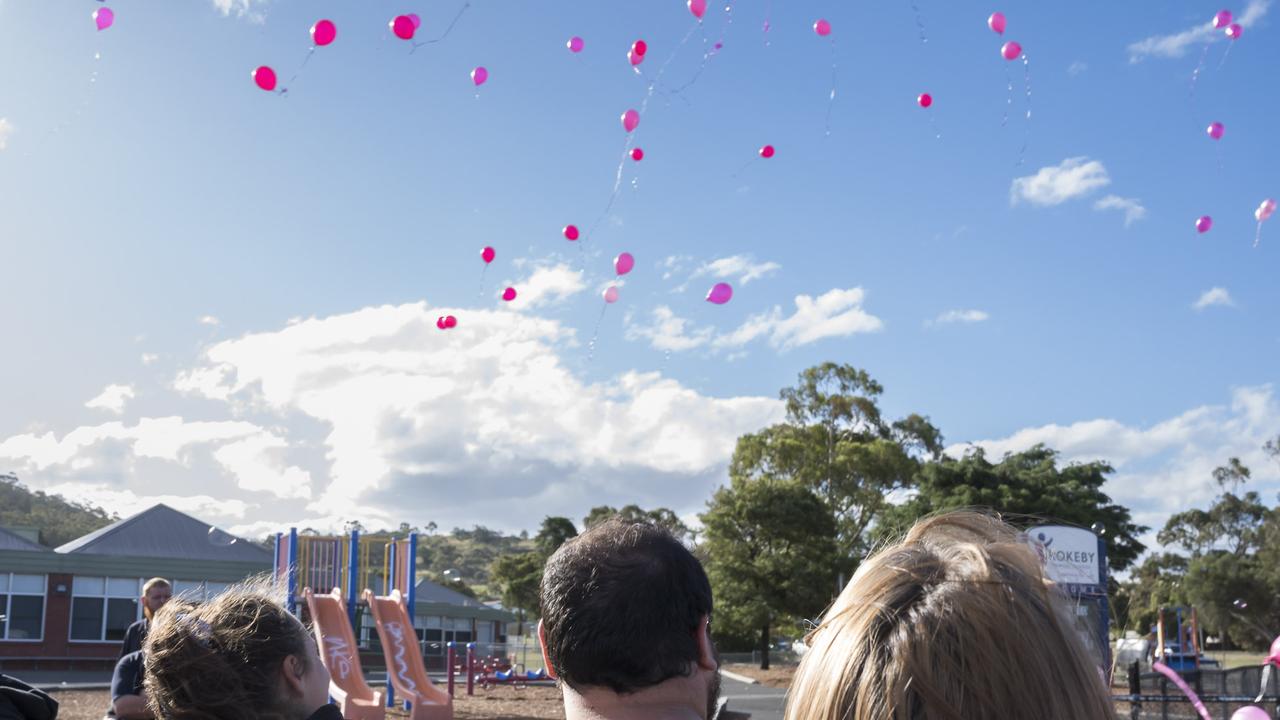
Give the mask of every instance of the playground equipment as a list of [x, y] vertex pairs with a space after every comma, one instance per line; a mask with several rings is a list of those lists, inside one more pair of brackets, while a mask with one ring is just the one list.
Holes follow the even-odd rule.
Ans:
[[302, 592], [314, 626], [319, 653], [331, 675], [330, 694], [340, 707], [343, 717], [347, 720], [383, 720], [385, 713], [382, 694], [370, 688], [365, 681], [352, 626], [348, 621], [347, 608], [339, 587], [328, 594], [315, 595], [308, 586]]
[[510, 659], [492, 655], [481, 658], [476, 655], [476, 642], [467, 643], [464, 660], [459, 664], [455, 643], [451, 642], [446, 644], [447, 693], [451, 696], [455, 695], [456, 678], [461, 675], [465, 680], [467, 696], [474, 695], [475, 686], [479, 684], [486, 691], [501, 685], [509, 685], [521, 690], [531, 686], [554, 686], [554, 680], [541, 668], [534, 670], [517, 670]]
[[1171, 642], [1166, 639], [1166, 608], [1159, 608], [1156, 629], [1157, 640], [1155, 649], [1155, 659], [1175, 672], [1184, 673], [1205, 668], [1217, 668], [1220, 664], [1215, 660], [1204, 658], [1201, 651], [1200, 631], [1197, 614], [1194, 607], [1188, 608], [1187, 618], [1188, 622], [1184, 623], [1184, 607], [1168, 608], [1172, 613], [1176, 628], [1176, 639]]
[[374, 616], [386, 663], [388, 681], [410, 705], [410, 720], [452, 720], [452, 696], [433, 685], [427, 674], [411, 619], [406, 609], [405, 599], [397, 589], [392, 589], [387, 596], [378, 596], [366, 588], [363, 595]]

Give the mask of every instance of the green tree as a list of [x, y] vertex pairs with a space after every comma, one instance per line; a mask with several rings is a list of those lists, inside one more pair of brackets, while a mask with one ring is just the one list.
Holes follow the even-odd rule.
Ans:
[[56, 547], [106, 526], [118, 520], [118, 516], [95, 506], [67, 500], [59, 495], [29, 490], [13, 474], [1, 473], [0, 478], [0, 526], [36, 526], [41, 544]]
[[583, 526], [588, 529], [616, 515], [629, 522], [650, 522], [666, 529], [677, 538], [683, 541], [692, 542], [695, 538], [695, 533], [670, 509], [660, 507], [653, 510], [645, 510], [637, 505], [632, 504], [619, 509], [606, 505], [593, 507], [584, 518]]
[[886, 421], [876, 403], [884, 388], [862, 370], [846, 365], [826, 363], [801, 372], [797, 386], [780, 391], [786, 408], [786, 421], [739, 438], [731, 463], [730, 477], [754, 480], [794, 480], [812, 489], [825, 503], [834, 522], [842, 571], [850, 571], [868, 549], [868, 531], [888, 505], [888, 495], [909, 487], [922, 459], [939, 457], [942, 450], [942, 435], [925, 417], [915, 414], [894, 422]]
[[1133, 523], [1128, 508], [1113, 502], [1102, 490], [1112, 469], [1107, 463], [1097, 462], [1057, 466], [1057, 452], [1038, 445], [1026, 451], [1007, 455], [997, 464], [990, 463], [980, 449], [973, 450], [960, 459], [947, 458], [923, 465], [916, 477], [915, 496], [886, 513], [878, 533], [887, 536], [904, 530], [920, 517], [941, 511], [967, 507], [990, 508], [1017, 522], [1027, 518], [1101, 529], [1107, 545], [1110, 566], [1114, 571], [1127, 569], [1146, 548], [1137, 537], [1149, 529]]
[[535, 548], [544, 560], [549, 557], [564, 543], [578, 534], [577, 530], [572, 521], [565, 517], [549, 516], [543, 520], [539, 531], [533, 540]]
[[500, 589], [501, 597], [504, 607], [517, 612], [519, 621], [517, 634], [523, 636], [526, 611], [535, 616], [539, 615], [539, 588], [546, 559], [538, 551], [506, 555], [498, 558], [493, 562], [490, 572], [493, 581]]
[[832, 598], [836, 569], [836, 528], [827, 504], [809, 488], [799, 482], [774, 479], [752, 479], [736, 475], [728, 488], [718, 489], [701, 518], [705, 526], [701, 551], [712, 586], [716, 606], [714, 627], [719, 637], [744, 638], [758, 632], [763, 668], [768, 670], [771, 633], [782, 628], [795, 632], [803, 619], [816, 617]]

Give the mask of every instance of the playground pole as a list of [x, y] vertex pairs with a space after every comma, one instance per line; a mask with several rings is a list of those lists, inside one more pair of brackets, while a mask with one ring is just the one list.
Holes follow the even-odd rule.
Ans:
[[359, 558], [359, 534], [358, 530], [352, 530], [348, 551], [348, 568], [347, 609], [353, 630], [358, 635], [360, 630], [357, 626], [357, 606], [359, 601], [360, 583], [358, 564]]
[[447, 691], [450, 697], [454, 697], [455, 681], [455, 677], [454, 673], [456, 657], [455, 656], [455, 646], [453, 641], [449, 641], [446, 645], [446, 663], [447, 685]]
[[416, 595], [416, 554], [417, 532], [409, 533], [408, 540], [408, 563], [405, 574], [405, 581], [408, 585], [407, 594], [408, 609], [411, 621], [415, 624], [416, 630], [416, 613], [415, 609]]
[[474, 696], [474, 690], [475, 650], [476, 644], [473, 642], [468, 642], [466, 648], [467, 686], [467, 696]]
[[297, 589], [297, 532], [296, 527], [290, 529], [288, 554], [287, 585], [287, 606], [290, 613], [296, 615], [298, 614], [296, 595]]
[[[393, 535], [387, 547], [389, 561], [387, 566], [384, 581], [384, 593], [390, 596], [391, 590], [395, 589], [395, 579], [397, 564], [395, 539]], [[395, 695], [391, 677], [391, 669], [389, 666], [385, 685], [386, 707], [391, 708], [395, 707]]]

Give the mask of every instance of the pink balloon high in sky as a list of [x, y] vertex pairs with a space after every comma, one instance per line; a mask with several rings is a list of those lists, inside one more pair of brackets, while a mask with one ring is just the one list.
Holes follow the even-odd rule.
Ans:
[[1017, 41], [1009, 41], [1004, 44], [1001, 49], [1001, 53], [1004, 58], [1011, 61], [1016, 59], [1022, 54], [1022, 47]]
[[830, 22], [825, 19], [818, 19], [813, 26], [814, 32], [820, 36], [824, 37], [830, 35], [832, 28]]
[[580, 53], [583, 49], [585, 44], [583, 39], [578, 36], [573, 36], [566, 44], [567, 48], [573, 53]]
[[727, 283], [721, 282], [714, 285], [708, 292], [706, 297], [706, 301], [714, 304], [722, 305], [730, 301], [733, 295], [733, 288]]
[[413, 38], [417, 28], [411, 17], [404, 15], [400, 15], [395, 17], [389, 22], [389, 26], [397, 38], [404, 40], [410, 40]]
[[614, 304], [619, 298], [619, 289], [615, 286], [609, 286], [602, 294], [603, 300], [608, 304]]
[[98, 32], [110, 28], [114, 21], [114, 13], [109, 7], [101, 7], [92, 12], [92, 17], [95, 22]]
[[494, 248], [487, 246], [482, 249], [481, 256], [483, 261], [486, 265], [492, 263], [496, 256], [496, 252]]
[[629, 109], [622, 114], [621, 119], [622, 124], [627, 133], [635, 130], [640, 121], [640, 115], [635, 109]]
[[920, 107], [927, 108], [931, 106], [933, 102], [932, 96], [928, 93], [923, 93], [917, 97], [917, 101]]
[[564, 227], [563, 232], [564, 237], [571, 241], [576, 241], [579, 237], [579, 230], [575, 225], [569, 224]]
[[316, 46], [326, 46], [332, 43], [336, 38], [336, 27], [334, 23], [327, 19], [321, 19], [314, 24], [310, 31], [313, 42]]
[[508, 302], [513, 301], [517, 296], [517, 291], [511, 287], [507, 287], [502, 294], [502, 299]]
[[765, 145], [759, 149], [759, 156], [766, 159], [771, 158], [775, 155], [775, 148], [771, 145]]
[[628, 252], [624, 252], [617, 256], [614, 260], [615, 273], [619, 276], [625, 275], [633, 269], [635, 264], [634, 257]]
[[1221, 122], [1215, 122], [1210, 123], [1206, 131], [1210, 138], [1217, 140], [1221, 139], [1224, 135], [1225, 127]]
[[265, 91], [272, 91], [275, 89], [277, 82], [276, 74], [272, 68], [264, 65], [259, 67], [252, 71], [252, 77], [256, 85], [261, 89]]
[[1211, 216], [1205, 215], [1198, 218], [1195, 224], [1196, 230], [1200, 233], [1207, 233], [1211, 228], [1213, 222]]
[[706, 0], [688, 0], [687, 5], [689, 10], [694, 16], [700, 20], [702, 19], [705, 13], [707, 5]]
[[483, 85], [487, 80], [489, 75], [487, 69], [482, 66], [477, 66], [471, 73], [471, 78], [475, 86]]
[[1227, 27], [1232, 23], [1233, 15], [1231, 11], [1227, 9], [1223, 9], [1216, 14], [1213, 20], [1213, 25], [1215, 29], [1222, 29]]
[[990, 29], [998, 34], [1003, 34], [1006, 27], [1006, 20], [1005, 15], [1001, 12], [998, 11], [991, 14], [988, 19], [988, 25]]

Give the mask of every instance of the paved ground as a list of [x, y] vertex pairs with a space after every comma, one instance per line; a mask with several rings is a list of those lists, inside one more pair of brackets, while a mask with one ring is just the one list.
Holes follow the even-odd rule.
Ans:
[[722, 697], [729, 698], [728, 709], [741, 712], [750, 712], [753, 720], [782, 720], [785, 694], [783, 689], [757, 685], [749, 685], [724, 677], [722, 687]]

